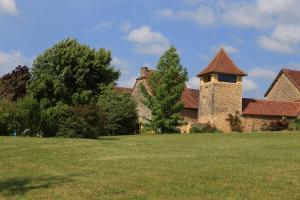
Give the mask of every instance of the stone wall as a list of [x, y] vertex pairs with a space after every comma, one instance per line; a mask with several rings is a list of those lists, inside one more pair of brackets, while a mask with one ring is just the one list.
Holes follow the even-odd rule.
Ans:
[[133, 90], [132, 96], [133, 96], [137, 103], [137, 108], [138, 112], [139, 122], [141, 124], [146, 123], [144, 122], [148, 121], [146, 120], [151, 118], [151, 111], [142, 103], [143, 95], [143, 94], [140, 88], [142, 83], [143, 85], [145, 81], [145, 79], [141, 79], [143, 80], [137, 80], [136, 84]]
[[267, 100], [282, 101], [295, 101], [300, 99], [300, 93], [299, 91], [284, 73], [282, 73], [282, 74], [274, 85], [273, 87], [266, 97]]
[[281, 117], [263, 116], [259, 116], [245, 115], [247, 116], [243, 115], [241, 119], [243, 124], [243, 130], [244, 132], [248, 132], [261, 131], [261, 129], [264, 124], [264, 123], [268, 124], [272, 121], [276, 120], [280, 120], [283, 118]]
[[200, 108], [198, 118], [198, 123], [206, 123], [210, 122], [210, 123], [215, 125], [219, 130], [226, 132], [230, 132], [231, 130], [229, 123], [226, 119], [227, 119], [229, 114], [234, 114], [237, 112], [242, 113], [242, 84], [241, 77], [238, 77], [237, 83], [233, 83], [217, 82], [213, 81], [209, 83], [203, 83], [201, 80], [200, 93]]

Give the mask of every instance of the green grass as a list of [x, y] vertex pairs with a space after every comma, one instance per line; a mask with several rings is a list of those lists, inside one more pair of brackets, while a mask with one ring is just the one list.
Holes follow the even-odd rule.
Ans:
[[300, 133], [256, 133], [254, 134], [205, 134], [183, 135], [141, 136], [107, 137], [98, 140], [26, 138], [0, 137], [0, 199], [64, 199], [69, 200], [86, 199], [90, 200], [95, 199], [176, 199], [180, 200], [187, 199], [289, 199], [300, 199]]

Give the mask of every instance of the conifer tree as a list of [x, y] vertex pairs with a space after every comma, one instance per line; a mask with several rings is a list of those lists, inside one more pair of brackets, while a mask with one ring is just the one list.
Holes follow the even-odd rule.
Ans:
[[175, 47], [170, 47], [161, 57], [159, 62], [157, 66], [157, 70], [149, 77], [148, 84], [149, 86], [146, 90], [145, 86], [141, 85], [141, 89], [144, 97], [142, 103], [150, 109], [152, 114], [151, 119], [148, 119], [148, 126], [153, 130], [158, 133], [166, 133], [173, 132], [176, 128], [178, 126], [182, 124], [182, 119], [180, 115], [184, 105], [181, 101], [182, 93], [185, 87], [185, 83], [187, 80], [187, 70], [181, 65], [180, 61], [180, 57]]

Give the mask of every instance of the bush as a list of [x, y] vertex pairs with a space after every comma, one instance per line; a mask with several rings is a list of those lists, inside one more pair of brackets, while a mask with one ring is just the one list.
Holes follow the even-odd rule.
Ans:
[[18, 121], [17, 117], [17, 113], [18, 113], [16, 105], [13, 103], [5, 100], [1, 100], [0, 103], [0, 135], [4, 135], [6, 136], [10, 135], [16, 130], [20, 127], [19, 121]]
[[46, 109], [42, 109], [41, 114], [41, 125], [42, 123], [41, 129], [43, 137], [55, 137], [57, 134], [60, 128], [61, 123], [64, 123], [70, 116], [71, 118], [72, 113], [69, 106], [65, 104], [58, 104], [58, 105]]
[[99, 97], [98, 104], [103, 110], [106, 114], [107, 118], [107, 122], [104, 127], [106, 132], [110, 135], [122, 135], [133, 134], [137, 132], [138, 128], [138, 116], [137, 111], [136, 104], [132, 99], [130, 94], [122, 93], [118, 93], [114, 91], [110, 88], [105, 88]]
[[40, 113], [39, 104], [35, 100], [30, 97], [26, 97], [15, 103], [3, 100], [0, 103], [0, 135], [12, 135], [12, 133], [16, 131], [16, 134], [20, 136], [37, 136], [40, 132]]
[[264, 123], [262, 127], [262, 130], [265, 131], [278, 131], [287, 130], [289, 126], [289, 121], [285, 118], [280, 119], [282, 120], [272, 120], [272, 121], [268, 123]]
[[194, 124], [190, 130], [190, 133], [220, 133], [221, 131], [219, 130], [213, 125], [209, 123], [205, 123], [207, 124]]
[[40, 134], [41, 132], [40, 128], [41, 124], [41, 118], [40, 107], [37, 101], [31, 97], [27, 96], [16, 103], [17, 113], [17, 118], [19, 126], [18, 130], [18, 134], [24, 136], [36, 136]]
[[294, 131], [300, 131], [300, 119], [294, 119], [296, 120], [292, 120], [290, 121], [288, 129]]
[[98, 106], [94, 105], [88, 105], [84, 106], [77, 106], [73, 107], [69, 110], [71, 114], [66, 120], [62, 121], [59, 125], [58, 136], [77, 138], [86, 138], [95, 139], [102, 135], [106, 135], [105, 133], [105, 129], [104, 129], [106, 121], [106, 116], [102, 109]]
[[44, 137], [53, 137], [57, 136], [60, 137], [83, 138], [87, 138], [96, 139], [101, 135], [105, 135], [104, 127], [106, 122], [106, 116], [102, 109], [98, 105], [93, 105], [77, 106], [71, 107], [67, 105], [63, 104], [58, 105], [47, 109], [42, 112], [42, 131]]
[[232, 131], [237, 132], [242, 132], [243, 130], [242, 121], [241, 121], [239, 112], [238, 111], [234, 114], [236, 115], [229, 114], [227, 119], [225, 120], [229, 121], [230, 125]]

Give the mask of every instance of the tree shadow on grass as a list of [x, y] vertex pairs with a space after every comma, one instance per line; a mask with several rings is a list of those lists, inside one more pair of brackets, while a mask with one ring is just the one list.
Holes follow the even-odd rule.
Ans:
[[0, 194], [4, 195], [5, 196], [16, 196], [14, 195], [22, 196], [26, 194], [28, 192], [32, 190], [35, 190], [49, 188], [54, 186], [61, 185], [68, 182], [71, 182], [72, 179], [68, 177], [61, 177], [55, 176], [53, 177], [30, 177], [12, 178], [2, 181], [0, 181]]

